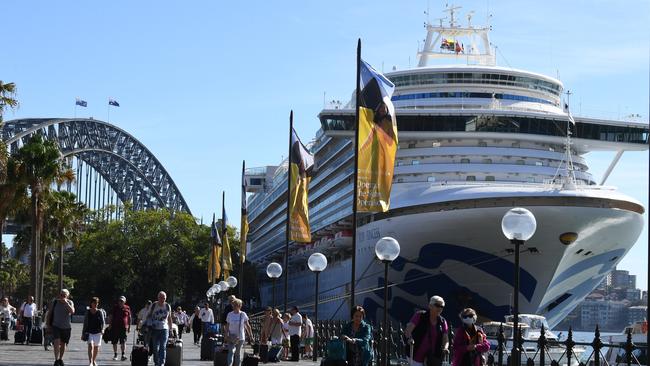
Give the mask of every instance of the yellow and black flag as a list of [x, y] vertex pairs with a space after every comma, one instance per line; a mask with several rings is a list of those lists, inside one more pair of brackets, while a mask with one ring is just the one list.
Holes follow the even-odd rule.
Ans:
[[390, 196], [398, 141], [395, 111], [391, 99], [394, 89], [394, 84], [364, 61], [360, 60], [359, 110], [358, 139], [358, 161], [357, 182], [358, 186], [357, 207], [358, 212], [384, 212], [388, 210], [390, 205]]
[[210, 254], [208, 264], [208, 283], [216, 283], [221, 275], [221, 266], [220, 262], [221, 258], [221, 245], [222, 245], [217, 226], [215, 219], [214, 213], [211, 228], [211, 234], [212, 242], [210, 248]]
[[221, 234], [223, 239], [223, 247], [222, 251], [223, 257], [222, 261], [223, 277], [225, 280], [229, 275], [233, 268], [231, 254], [227, 232], [227, 222], [228, 222], [225, 210], [225, 206], [223, 206], [222, 211], [222, 230]]
[[240, 249], [241, 261], [242, 265], [245, 261], [247, 245], [247, 235], [249, 228], [247, 217], [247, 207], [246, 188], [247, 186], [245, 176], [245, 162], [243, 162], [242, 171], [242, 175], [241, 212], [240, 240], [241, 247]]
[[311, 242], [308, 207], [308, 189], [312, 170], [314, 163], [314, 159], [305, 146], [302, 144], [295, 131], [291, 129], [291, 151], [289, 165], [290, 193], [289, 198], [289, 217], [290, 221], [289, 226], [289, 240], [306, 243]]

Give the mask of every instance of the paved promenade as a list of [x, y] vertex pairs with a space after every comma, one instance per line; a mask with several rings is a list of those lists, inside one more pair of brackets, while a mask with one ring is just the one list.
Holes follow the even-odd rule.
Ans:
[[[0, 366], [22, 366], [45, 365], [53, 365], [54, 359], [52, 347], [45, 351], [43, 345], [15, 345], [13, 342], [13, 331], [10, 331], [10, 340], [0, 342]], [[88, 366], [86, 344], [79, 339], [81, 334], [82, 324], [73, 324], [72, 332], [72, 336], [69, 347], [64, 356], [65, 366]], [[200, 348], [192, 343], [192, 333], [187, 333], [183, 335], [184, 344], [183, 357], [183, 366], [212, 366], [212, 361], [200, 361]], [[130, 365], [130, 360], [124, 361], [112, 361], [113, 353], [111, 344], [102, 343], [97, 361], [98, 366], [121, 365], [125, 366]], [[314, 366], [315, 364], [311, 361], [301, 361], [299, 362], [283, 362], [269, 365], [292, 366]], [[133, 333], [130, 333], [126, 350], [127, 358], [130, 354], [131, 346], [133, 339]], [[246, 351], [252, 353], [249, 347]], [[148, 364], [153, 366], [153, 361]]]

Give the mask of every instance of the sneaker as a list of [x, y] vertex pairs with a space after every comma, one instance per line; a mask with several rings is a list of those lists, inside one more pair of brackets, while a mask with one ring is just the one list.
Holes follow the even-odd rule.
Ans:
[[127, 357], [123, 354], [122, 353], [121, 360], [122, 361], [126, 361], [127, 359]]
[[120, 359], [119, 358], [117, 354], [116, 353], [112, 359], [116, 361]]

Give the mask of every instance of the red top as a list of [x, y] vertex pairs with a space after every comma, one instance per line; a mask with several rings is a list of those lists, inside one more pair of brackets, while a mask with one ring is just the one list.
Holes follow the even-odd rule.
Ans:
[[[429, 319], [422, 319], [422, 321], [427, 321], [429, 326], [425, 334], [422, 339], [421, 344], [414, 353], [413, 358], [416, 362], [423, 363], [429, 350], [434, 350], [437, 341], [438, 333], [438, 324], [436, 323], [435, 325], [430, 323]], [[417, 326], [421, 320], [420, 317], [420, 312], [416, 312], [409, 322]], [[441, 325], [443, 334], [446, 334], [448, 331], [448, 325], [444, 320]]]
[[129, 328], [131, 317], [131, 311], [129, 306], [125, 304], [122, 308], [118, 305], [114, 305], [111, 315], [111, 326], [115, 328], [122, 328], [126, 329]]

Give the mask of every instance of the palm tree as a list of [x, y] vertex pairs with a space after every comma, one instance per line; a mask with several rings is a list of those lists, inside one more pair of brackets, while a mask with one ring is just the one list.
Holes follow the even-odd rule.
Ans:
[[[3, 115], [6, 108], [14, 110], [18, 107], [18, 101], [15, 99], [16, 87], [14, 83], [4, 83], [0, 79], [0, 129], [2, 128], [3, 122]], [[7, 179], [8, 165], [8, 161], [9, 157], [7, 151], [5, 142], [0, 139], [0, 206], [9, 202], [13, 200], [13, 194], [11, 198], [6, 198], [6, 194], [13, 191], [11, 187], [7, 190], [5, 184]], [[6, 211], [3, 215], [3, 208], [0, 207], [0, 246], [1, 244], [1, 236], [4, 230], [4, 221], [6, 217]], [[0, 250], [0, 270], [2, 267], [3, 256]]]
[[30, 293], [34, 294], [37, 306], [41, 306], [42, 298], [40, 283], [42, 272], [38, 270], [39, 258], [43, 255], [41, 251], [41, 235], [43, 228], [44, 205], [42, 201], [42, 195], [57, 179], [63, 175], [64, 170], [59, 149], [55, 141], [45, 140], [40, 134], [36, 134], [17, 152], [17, 157], [21, 161], [20, 170], [20, 177], [29, 187], [31, 195], [31, 219], [30, 284]]

